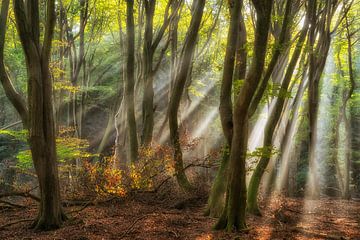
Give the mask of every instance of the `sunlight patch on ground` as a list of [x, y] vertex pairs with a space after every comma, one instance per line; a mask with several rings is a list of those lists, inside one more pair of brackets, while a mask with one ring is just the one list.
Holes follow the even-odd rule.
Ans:
[[195, 240], [213, 240], [214, 238], [212, 234], [205, 234], [201, 236], [195, 238]]

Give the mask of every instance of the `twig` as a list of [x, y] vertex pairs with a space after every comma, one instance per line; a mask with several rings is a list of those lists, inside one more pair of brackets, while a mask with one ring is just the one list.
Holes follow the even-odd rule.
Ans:
[[22, 123], [22, 121], [18, 121], [18, 122], [13, 123], [6, 126], [1, 127], [0, 131], [1, 130], [5, 130], [15, 126]]
[[108, 199], [101, 201], [96, 201], [97, 199], [95, 198], [94, 200], [86, 202], [80, 209], [75, 210], [68, 212], [71, 213], [77, 213], [82, 211], [88, 207], [88, 206], [92, 206], [92, 205], [104, 203], [114, 200], [117, 197], [115, 197], [115, 196]]
[[92, 201], [88, 201], [90, 202], [87, 202], [84, 206], [79, 209], [75, 210], [69, 212], [69, 214], [74, 213], [78, 213], [82, 211], [88, 207], [89, 206], [94, 204], [94, 202]]
[[0, 203], [6, 204], [13, 207], [20, 208], [25, 208], [25, 206], [9, 202], [4, 200], [0, 200]]
[[122, 239], [132, 230], [136, 223], [146, 217], [148, 215], [144, 215], [138, 218], [129, 226], [125, 232], [121, 235], [120, 236], [118, 239]]

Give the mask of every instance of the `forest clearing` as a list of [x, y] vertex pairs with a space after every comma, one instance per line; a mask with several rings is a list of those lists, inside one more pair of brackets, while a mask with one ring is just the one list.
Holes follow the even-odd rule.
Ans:
[[360, 0], [0, 0], [0, 239], [192, 239], [196, 240], [239, 239], [360, 239]]

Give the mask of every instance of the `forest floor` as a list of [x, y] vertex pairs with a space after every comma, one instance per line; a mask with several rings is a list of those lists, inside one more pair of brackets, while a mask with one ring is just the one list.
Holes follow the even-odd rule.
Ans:
[[0, 211], [0, 226], [10, 223], [18, 222], [0, 229], [0, 239], [58, 239], [76, 240], [119, 239], [137, 240], [144, 239], [164, 240], [171, 239], [211, 240], [244, 239], [360, 239], [360, 202], [331, 199], [309, 200], [275, 197], [261, 202], [262, 206], [269, 205], [267, 209], [262, 209], [263, 217], [248, 216], [248, 231], [238, 234], [211, 230], [217, 219], [203, 216], [206, 198], [191, 198], [181, 202], [158, 200], [151, 196], [142, 196], [120, 201], [111, 201], [82, 208], [78, 207], [66, 208], [67, 212], [82, 209], [80, 211], [69, 214], [70, 218], [60, 230], [45, 232], [38, 232], [28, 229], [30, 221], [16, 222], [34, 218], [36, 214], [36, 206], [20, 209], [9, 209]]

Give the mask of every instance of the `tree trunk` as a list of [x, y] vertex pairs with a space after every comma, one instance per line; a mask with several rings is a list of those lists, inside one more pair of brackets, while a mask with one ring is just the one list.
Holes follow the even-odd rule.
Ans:
[[[14, 0], [14, 9], [17, 27], [20, 39], [24, 50], [29, 79], [28, 84], [29, 114], [30, 124], [29, 141], [35, 169], [38, 177], [41, 201], [38, 216], [33, 225], [36, 229], [48, 230], [60, 227], [64, 219], [66, 218], [62, 210], [60, 198], [60, 188], [59, 184], [56, 152], [55, 131], [53, 114], [52, 95], [52, 84], [50, 76], [49, 65], [51, 46], [55, 23], [56, 18], [55, 13], [55, 1], [52, 0], [47, 2], [47, 14], [43, 44], [40, 44], [39, 5], [38, 1], [28, 1], [26, 7], [22, 0]], [[31, 12], [31, 18], [28, 16]]]
[[214, 216], [219, 217], [223, 209], [224, 195], [226, 191], [226, 183], [224, 180], [227, 174], [228, 163], [233, 131], [233, 115], [232, 110], [233, 106], [232, 101], [232, 92], [233, 80], [244, 79], [246, 71], [246, 51], [245, 47], [246, 39], [246, 32], [244, 23], [241, 15], [242, 1], [234, 1], [229, 8], [231, 16], [226, 49], [220, 97], [220, 104], [219, 109], [221, 122], [224, 135], [226, 140], [226, 144], [223, 151], [223, 156], [221, 160], [221, 164], [213, 183], [208, 201], [207, 209], [205, 213], [210, 216]]
[[127, 16], [126, 16], [127, 44], [126, 82], [125, 91], [126, 97], [127, 117], [127, 121], [129, 134], [130, 148], [129, 154], [129, 158], [131, 162], [136, 162], [138, 158], [138, 145], [135, 114], [134, 93], [134, 85], [135, 81], [134, 77], [135, 71], [135, 37], [134, 18], [133, 14], [134, 8], [134, 0], [127, 0]]
[[[320, 96], [319, 87], [321, 76], [324, 69], [331, 42], [331, 34], [330, 27], [332, 18], [337, 8], [338, 4], [332, 4], [329, 2], [325, 2], [323, 9], [318, 9], [321, 14], [320, 19], [317, 15], [317, 0], [309, 0], [309, 10], [311, 26], [309, 32], [309, 86], [308, 90], [309, 126], [309, 168], [307, 188], [306, 194], [311, 198], [319, 198], [320, 194], [320, 188], [317, 173], [316, 153], [317, 145], [317, 131], [318, 113]], [[315, 46], [315, 41], [317, 37], [317, 33], [319, 33], [317, 43]]]
[[154, 108], [153, 104], [154, 99], [153, 78], [153, 63], [154, 53], [152, 45], [153, 41], [153, 21], [155, 10], [156, 0], [152, 1], [144, 0], [145, 16], [145, 31], [144, 35], [143, 58], [143, 68], [144, 86], [142, 103], [142, 107], [143, 127], [141, 139], [141, 144], [146, 146], [150, 144], [152, 139], [152, 134], [154, 123]]
[[178, 183], [183, 190], [190, 191], [192, 188], [185, 174], [183, 165], [182, 152], [180, 144], [179, 128], [178, 123], [178, 111], [182, 94], [183, 94], [184, 88], [186, 81], [187, 76], [197, 41], [196, 42], [198, 34], [205, 4], [205, 0], [198, 0], [193, 2], [193, 9], [194, 9], [189, 29], [188, 30], [184, 46], [182, 50], [181, 59], [179, 65], [179, 69], [175, 75], [174, 84], [171, 95], [169, 105], [168, 113], [171, 143], [173, 148], [174, 163], [175, 173]]
[[248, 114], [251, 101], [256, 90], [259, 84], [264, 66], [267, 47], [268, 35], [270, 24], [273, 1], [262, 2], [253, 0], [257, 15], [255, 35], [254, 50], [253, 60], [247, 76], [235, 103], [233, 119], [234, 128], [231, 146], [237, 146], [230, 149], [229, 170], [227, 185], [227, 194], [223, 213], [215, 227], [217, 229], [225, 229], [229, 231], [236, 230], [240, 230], [246, 228], [245, 214], [246, 204], [246, 172], [245, 163], [247, 151], [248, 130], [249, 118]]
[[350, 176], [351, 154], [351, 147], [352, 137], [350, 132], [351, 130], [351, 124], [349, 119], [347, 116], [346, 111], [348, 102], [351, 98], [354, 92], [356, 85], [353, 66], [352, 48], [353, 42], [352, 44], [352, 39], [353, 33], [350, 32], [349, 25], [349, 21], [347, 16], [345, 16], [346, 24], [347, 47], [348, 59], [348, 67], [350, 83], [350, 89], [349, 89], [344, 102], [343, 113], [345, 132], [345, 174], [344, 191], [343, 198], [347, 199], [351, 199], [350, 190]]
[[[144, 88], [142, 103], [143, 125], [142, 133], [141, 138], [141, 144], [145, 146], [149, 145], [152, 141], [154, 124], [154, 88], [153, 83], [155, 74], [158, 69], [153, 67], [154, 55], [165, 32], [170, 23], [170, 21], [177, 13], [179, 5], [181, 1], [168, 1], [168, 3], [165, 10], [165, 14], [162, 26], [155, 37], [153, 33], [153, 24], [154, 16], [155, 12], [156, 0], [145, 0], [144, 2], [146, 22], [145, 23], [144, 45], [143, 48], [143, 66]], [[172, 12], [170, 16], [169, 15], [170, 6], [172, 8]], [[166, 45], [166, 48], [161, 51], [165, 51], [167, 47], [169, 45]], [[162, 59], [162, 55], [159, 60], [160, 62]]]
[[[299, 58], [306, 36], [308, 28], [308, 21], [306, 20], [294, 52], [283, 80], [277, 100], [274, 108], [271, 114], [264, 130], [263, 155], [260, 160], [255, 169], [249, 183], [248, 192], [247, 204], [247, 209], [251, 214], [261, 215], [258, 205], [257, 198], [261, 179], [269, 162], [271, 157], [272, 147], [273, 138], [275, 129], [280, 119], [283, 108], [285, 104], [286, 97], [291, 79]], [[288, 0], [287, 13], [290, 14], [290, 12], [292, 1]], [[284, 19], [283, 28], [287, 28], [287, 22], [290, 20], [285, 17]]]

